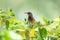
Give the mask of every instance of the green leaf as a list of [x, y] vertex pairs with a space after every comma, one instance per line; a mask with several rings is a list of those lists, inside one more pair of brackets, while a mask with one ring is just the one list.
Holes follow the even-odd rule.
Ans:
[[51, 40], [56, 40], [58, 39], [54, 37], [50, 37]]
[[8, 13], [9, 15], [14, 17], [15, 15], [12, 10], [13, 9], [8, 9]]
[[40, 25], [40, 21], [39, 21], [35, 23], [39, 24], [37, 25]]
[[31, 39], [29, 37], [29, 30], [27, 28], [25, 34], [26, 40], [27, 40]]
[[5, 16], [0, 16], [3, 18], [5, 18]]
[[9, 27], [9, 22], [10, 21], [6, 20], [6, 29], [10, 28]]
[[39, 36], [40, 40], [44, 40], [41, 32], [42, 32], [40, 28], [38, 28], [39, 30]]
[[44, 28], [40, 29], [39, 27], [39, 33], [41, 40], [45, 40], [43, 38], [47, 36], [47, 30]]
[[51, 22], [49, 21], [44, 17], [43, 16], [43, 20], [47, 25]]
[[29, 28], [33, 28], [33, 25], [31, 24], [28, 25]]
[[42, 28], [41, 31], [42, 36], [45, 37], [47, 36], [47, 30], [44, 28]]

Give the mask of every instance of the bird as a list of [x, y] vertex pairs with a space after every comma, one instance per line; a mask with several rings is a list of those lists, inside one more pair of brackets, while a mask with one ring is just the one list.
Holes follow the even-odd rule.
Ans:
[[35, 20], [32, 13], [31, 12], [27, 12], [28, 18], [28, 23], [30, 24], [34, 24], [35, 22]]
[[36, 26], [47, 26], [42, 24], [39, 22], [41, 21], [37, 22], [37, 20], [32, 16], [34, 15], [30, 12], [27, 12], [28, 16], [28, 23]]

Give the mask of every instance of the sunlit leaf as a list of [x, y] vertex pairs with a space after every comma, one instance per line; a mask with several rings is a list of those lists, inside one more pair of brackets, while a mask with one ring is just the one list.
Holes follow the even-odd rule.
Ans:
[[29, 35], [29, 37], [33, 37], [35, 33], [35, 29], [31, 29]]
[[12, 40], [12, 38], [11, 38], [8, 31], [6, 29], [4, 32], [4, 40], [9, 40], [7, 39]]
[[26, 40], [29, 40], [29, 31], [30, 30], [26, 29], [25, 34]]
[[15, 16], [12, 10], [13, 9], [8, 9], [8, 14], [9, 16], [13, 16], [14, 17]]

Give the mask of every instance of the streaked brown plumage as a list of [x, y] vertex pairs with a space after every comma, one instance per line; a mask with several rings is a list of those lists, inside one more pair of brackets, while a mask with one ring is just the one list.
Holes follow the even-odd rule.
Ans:
[[29, 24], [33, 24], [35, 21], [35, 20], [31, 12], [27, 12], [28, 16], [28, 22]]

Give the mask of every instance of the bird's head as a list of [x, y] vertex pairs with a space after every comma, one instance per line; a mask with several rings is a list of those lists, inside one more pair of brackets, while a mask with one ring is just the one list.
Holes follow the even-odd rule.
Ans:
[[28, 16], [33, 16], [31, 12], [27, 12]]

